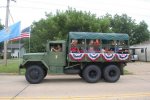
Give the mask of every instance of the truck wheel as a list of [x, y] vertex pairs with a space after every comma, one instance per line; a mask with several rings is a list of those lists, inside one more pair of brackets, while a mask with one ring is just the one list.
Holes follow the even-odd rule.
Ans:
[[28, 67], [25, 74], [26, 79], [29, 83], [34, 84], [39, 83], [43, 80], [44, 76], [44, 71], [40, 66], [36, 65], [31, 65], [33, 66]]
[[110, 82], [116, 82], [120, 77], [120, 73], [121, 73], [119, 68], [115, 65], [109, 65], [104, 68], [103, 76], [105, 81]]
[[100, 80], [101, 76], [101, 70], [98, 66], [94, 65], [90, 65], [88, 66], [84, 69], [82, 74], [85, 81], [86, 81], [90, 83], [95, 83]]
[[78, 75], [82, 78], [83, 76], [81, 71]]
[[47, 70], [43, 70], [44, 72], [44, 79], [47, 75]]

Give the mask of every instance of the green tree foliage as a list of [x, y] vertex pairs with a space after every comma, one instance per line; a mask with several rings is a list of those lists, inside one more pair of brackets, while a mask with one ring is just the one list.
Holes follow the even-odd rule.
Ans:
[[[3, 48], [3, 42], [0, 42], [0, 53]], [[4, 26], [0, 23], [0, 30], [3, 29]]]
[[3, 29], [3, 26], [0, 22], [0, 30]]
[[[135, 23], [135, 19], [134, 21], [130, 16], [129, 18], [126, 14], [120, 15], [122, 16], [117, 15], [117, 14], [113, 16], [109, 14], [107, 14], [104, 16], [100, 17], [96, 17], [96, 15], [89, 12], [78, 11], [74, 9], [70, 8], [64, 12], [62, 11], [57, 11], [57, 13], [55, 15], [51, 13], [50, 14], [46, 14], [46, 18], [41, 20], [37, 22], [34, 22], [31, 29], [31, 37], [30, 42], [31, 46], [31, 52], [41, 52], [45, 51], [45, 48], [47, 40], [58, 40], [62, 39], [65, 40], [67, 39], [67, 35], [70, 31], [91, 32], [101, 32], [106, 33], [110, 32], [119, 33], [125, 33], [129, 34], [130, 38], [130, 44], [134, 44], [139, 43], [145, 41], [149, 39], [149, 33], [147, 24], [144, 21], [139, 23], [140, 24]], [[27, 51], [28, 49], [28, 40], [26, 40], [25, 44]]]
[[125, 14], [121, 15], [123, 16], [116, 15], [113, 17], [111, 21], [112, 31], [116, 33], [127, 33], [130, 37], [130, 43], [131, 45], [134, 44], [140, 43], [144, 41], [147, 41], [149, 38], [149, 34], [150, 32], [149, 32], [147, 24], [143, 21], [138, 24], [134, 22], [136, 21], [134, 20], [130, 17], [129, 17]]
[[[32, 26], [31, 37], [31, 52], [45, 51], [45, 45], [48, 39], [49, 40], [54, 40], [65, 39], [67, 38], [67, 34], [71, 31], [89, 32], [109, 32], [109, 28], [108, 28], [110, 24], [109, 20], [105, 19], [107, 18], [102, 18], [105, 20], [102, 20], [98, 18], [96, 18], [96, 15], [92, 14], [89, 12], [77, 11], [74, 9], [68, 8], [70, 9], [64, 12], [58, 11], [56, 11], [58, 12], [54, 15], [50, 13], [51, 14], [46, 14], [47, 19], [42, 19], [38, 22], [34, 22]], [[28, 39], [26, 42], [26, 47], [28, 50]]]
[[143, 21], [141, 22], [137, 25], [136, 25], [134, 33], [132, 37], [132, 40], [134, 40], [130, 42], [133, 44], [141, 43], [141, 42], [149, 40], [149, 38], [150, 34], [148, 33], [150, 33], [148, 29], [148, 25]]

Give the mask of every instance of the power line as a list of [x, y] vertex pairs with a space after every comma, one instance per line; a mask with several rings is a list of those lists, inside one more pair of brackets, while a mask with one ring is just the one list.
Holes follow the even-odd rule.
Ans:
[[[55, 9], [50, 8], [40, 7], [36, 7], [22, 6], [11, 6], [9, 7], [18, 8], [22, 8], [29, 9], [40, 10], [38, 9], [43, 10], [60, 10], [58, 9], [57, 9], [53, 8]], [[85, 7], [78, 7], [75, 9], [86, 9], [87, 12], [87, 10], [92, 11], [92, 10], [95, 11], [99, 11], [109, 13], [113, 12], [112, 11], [111, 9], [111, 11], [107, 10], [102, 9], [104, 10], [102, 10], [97, 8], [98, 9], [94, 8], [96, 9], [88, 9]], [[133, 13], [132, 14], [140, 15], [138, 16], [150, 17], [149, 15], [139, 13], [133, 12], [128, 12], [129, 14]], [[68, 8], [68, 6], [65, 7]], [[118, 13], [117, 11], [116, 13]], [[72, 8], [73, 8], [73, 7], [72, 6]], [[118, 9], [119, 9], [119, 8], [118, 7]], [[119, 12], [120, 12], [120, 11], [119, 10]]]
[[11, 18], [12, 22], [13, 24], [14, 22], [14, 20], [12, 15], [10, 11], [10, 8], [9, 10], [9, 14]]
[[0, 6], [0, 8], [5, 8], [7, 6]]
[[[69, 5], [57, 3], [47, 2], [43, 1], [31, 0], [25, 0], [25, 2], [31, 4], [32, 3], [37, 4], [50, 5], [63, 6], [68, 7], [66, 6], [70, 6]], [[146, 8], [146, 6], [141, 7], [143, 6], [139, 6], [135, 5], [139, 8], [137, 9], [150, 10]], [[125, 6], [127, 8], [136, 8], [134, 6], [128, 5], [123, 4], [123, 6]], [[103, 2], [100, 4], [107, 4], [108, 8], [110, 4], [111, 5], [113, 4], [109, 3]], [[75, 7], [84, 8], [89, 8], [87, 7], [83, 7], [82, 5], [82, 7], [78, 5]], [[119, 7], [118, 9], [120, 9]], [[86, 2], [85, 1], [85, 3], [86, 3]], [[91, 3], [91, 5], [92, 5], [92, 4]]]
[[39, 10], [37, 9], [42, 9], [46, 10], [47, 9], [52, 9], [50, 8], [39, 7], [35, 7], [23, 6], [11, 6], [9, 7], [19, 8], [23, 8], [32, 9]]
[[[34, 5], [41, 4], [39, 5], [43, 4], [43, 6], [49, 5], [52, 6], [50, 5], [57, 6], [62, 6], [60, 7], [64, 6], [62, 7], [68, 7], [69, 5], [58, 3], [53, 2], [49, 1], [49, 3], [47, 0], [47, 2], [44, 0], [45, 1], [31, 0], [24, 0], [23, 2], [30, 4], [34, 3], [32, 4]], [[39, 7], [41, 8], [37, 7], [32, 7], [34, 6], [30, 7], [24, 6], [18, 6], [21, 8], [25, 8], [38, 9], [47, 9], [49, 8]], [[86, 7], [77, 5], [76, 7], [79, 8], [89, 9], [89, 7]], [[146, 9], [144, 5], [144, 7], [138, 6], [138, 9], [148, 10], [147, 7]], [[127, 7], [125, 8], [136, 8], [133, 6], [123, 5]], [[108, 3], [107, 6], [111, 5], [113, 4]], [[0, 6], [2, 8], [7, 7], [5, 6]], [[106, 4], [106, 2], [102, 2], [102, 4]], [[93, 10], [97, 10], [95, 9], [90, 9]], [[118, 9], [120, 9], [119, 7]], [[99, 8], [98, 10], [100, 10]], [[91, 3], [91, 5], [92, 5], [92, 4]]]
[[[27, 6], [20, 6], [22, 5], [18, 6], [20, 5], [13, 6], [15, 5], [10, 5], [10, 7], [17, 8], [23, 8], [27, 9], [40, 10], [38, 9], [43, 10], [51, 10], [49, 11], [56, 10], [60, 10], [58, 9], [60, 8], [56, 9], [55, 6], [58, 7], [56, 6], [61, 7], [67, 7], [62, 9], [67, 9], [69, 6], [65, 4], [57, 4], [55, 3], [51, 4], [53, 3], [50, 4], [50, 2], [37, 1], [33, 0], [29, 1], [31, 0], [25, 0], [26, 3], [30, 3], [31, 4], [32, 3], [37, 4], [37, 3], [46, 5], [53, 5], [54, 8], [39, 7]], [[97, 11], [109, 13], [112, 14], [110, 13], [115, 13], [115, 11], [113, 11], [109, 9], [94, 8], [89, 8], [84, 6], [80, 7], [82, 6], [77, 6], [73, 5], [75, 6], [71, 8], [76, 8], [78, 10], [83, 10], [87, 11], [94, 12], [96, 13]], [[128, 14], [132, 15], [130, 14], [135, 14], [139, 16], [148, 17], [150, 17], [149, 15], [143, 14], [137, 12], [133, 12], [127, 11], [129, 12], [123, 12]], [[119, 10], [116, 10], [116, 14], [117, 13], [122, 13], [120, 10], [120, 8], [115, 8]], [[5, 8], [7, 6], [0, 6], [1, 8]], [[149, 10], [144, 8], [143, 7], [144, 12], [146, 10]], [[131, 7], [129, 8], [134, 8], [132, 7]]]
[[[65, 5], [65, 4], [56, 4], [56, 3], [44, 2], [44, 1], [35, 1], [35, 0], [30, 1], [30, 0], [25, 0], [25, 2], [27, 2], [27, 3], [31, 4], [31, 3], [34, 3], [35, 4], [39, 3], [39, 4], [44, 4], [43, 6], [45, 5], [53, 5], [53, 6], [59, 6], [59, 7], [68, 7], [69, 5]], [[27, 8], [27, 9], [41, 9], [41, 10], [49, 10], [49, 9], [51, 10], [51, 8], [45, 8], [45, 7], [33, 7], [34, 6], [30, 7], [30, 6], [10, 6], [10, 7], [16, 7], [16, 8]], [[101, 8], [95, 8], [93, 9], [93, 8], [85, 7], [83, 6], [81, 7], [81, 6], [76, 6], [71, 8], [77, 8], [78, 9], [79, 8], [79, 9], [87, 9], [91, 11], [91, 10], [99, 10], [102, 11]], [[140, 7], [140, 9], [143, 9], [144, 11], [147, 10], [149, 12], [149, 10], [145, 8], [142, 7]], [[130, 6], [128, 7], [127, 5], [127, 8], [135, 8]], [[1, 6], [1, 8], [4, 8], [5, 6]], [[116, 8], [116, 9], [120, 9], [120, 8]], [[103, 11], [107, 11], [107, 10], [103, 10]], [[107, 5], [108, 6], [108, 5]], [[139, 7], [138, 7], [139, 8]]]

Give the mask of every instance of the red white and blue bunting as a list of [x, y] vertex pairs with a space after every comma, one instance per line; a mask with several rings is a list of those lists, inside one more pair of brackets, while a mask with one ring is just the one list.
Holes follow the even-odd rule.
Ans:
[[114, 59], [112, 58], [114, 58], [116, 54], [114, 53], [102, 53], [102, 57], [107, 61], [110, 61]]
[[123, 54], [109, 53], [69, 53], [69, 55], [71, 59], [72, 60], [79, 61], [83, 60], [85, 56], [92, 61], [97, 61], [100, 57], [104, 57], [102, 58], [106, 61], [112, 61], [115, 57], [116, 56], [119, 60], [123, 61], [128, 59], [129, 58], [129, 54]]
[[127, 60], [129, 58], [129, 54], [116, 54], [119, 60]]
[[87, 53], [87, 57], [92, 61], [96, 61], [100, 56], [102, 54], [98, 53]]
[[69, 54], [72, 59], [73, 60], [80, 61], [84, 58], [85, 54], [83, 53], [71, 53]]

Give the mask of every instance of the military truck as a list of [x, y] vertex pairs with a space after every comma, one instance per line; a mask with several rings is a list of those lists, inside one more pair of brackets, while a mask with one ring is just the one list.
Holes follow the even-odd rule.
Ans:
[[[25, 68], [26, 70], [25, 77], [28, 82], [32, 84], [40, 83], [45, 77], [47, 73], [60, 74], [77, 74], [87, 82], [91, 83], [95, 83], [99, 81], [100, 79], [104, 79], [107, 82], [115, 82], [120, 79], [120, 75], [123, 75], [123, 69], [126, 64], [130, 59], [129, 50], [129, 37], [127, 34], [117, 33], [105, 33], [83, 32], [69, 32], [68, 37], [66, 41], [62, 40], [54, 41], [48, 41], [46, 47], [46, 52], [42, 53], [28, 53], [23, 55], [23, 61], [20, 66], [19, 68]], [[58, 50], [55, 49], [60, 49]]]

